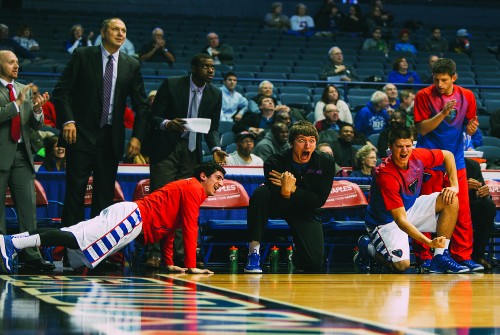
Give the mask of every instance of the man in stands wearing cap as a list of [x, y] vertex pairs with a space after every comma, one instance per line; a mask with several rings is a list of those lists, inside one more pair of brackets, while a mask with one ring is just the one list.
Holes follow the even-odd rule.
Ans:
[[238, 134], [236, 138], [236, 146], [237, 150], [229, 155], [226, 159], [226, 164], [236, 166], [240, 165], [247, 166], [263, 166], [263, 160], [259, 157], [253, 154], [255, 136], [251, 133], [247, 131], [243, 131]]
[[469, 38], [471, 37], [466, 29], [458, 29], [455, 41], [451, 42], [450, 45], [450, 51], [452, 51], [458, 53], [464, 53], [468, 55], [472, 54], [471, 53], [471, 48]]

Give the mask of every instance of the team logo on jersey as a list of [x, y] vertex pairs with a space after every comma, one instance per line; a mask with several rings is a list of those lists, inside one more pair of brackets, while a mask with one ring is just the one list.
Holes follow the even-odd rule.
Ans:
[[415, 195], [417, 190], [418, 180], [418, 178], [416, 178], [413, 182], [409, 184], [408, 189], [412, 195]]
[[399, 258], [401, 258], [403, 254], [403, 251], [400, 249], [395, 249], [397, 250], [392, 250], [391, 254], [392, 253], [395, 256]]
[[423, 181], [424, 183], [431, 179], [432, 176], [433, 175], [427, 172], [424, 172], [423, 175]]
[[449, 123], [452, 123], [455, 119], [457, 115], [457, 110], [458, 109], [454, 108], [450, 111], [450, 114], [446, 117], [446, 121]]

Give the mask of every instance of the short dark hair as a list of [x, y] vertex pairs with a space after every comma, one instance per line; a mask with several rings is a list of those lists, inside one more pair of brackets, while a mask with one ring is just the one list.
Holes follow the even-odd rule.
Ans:
[[214, 59], [208, 54], [203, 53], [199, 53], [192, 57], [191, 62], [191, 66], [192, 66], [196, 67], [201, 65], [201, 61], [204, 59]]
[[440, 58], [433, 64], [432, 69], [432, 73], [435, 74], [447, 74], [453, 77], [456, 73], [456, 64], [453, 60], [446, 58]]
[[200, 175], [203, 171], [207, 177], [209, 177], [214, 173], [219, 170], [225, 176], [226, 172], [224, 168], [220, 165], [212, 161], [208, 161], [210, 162], [205, 162], [197, 166], [194, 171], [193, 178], [194, 176], [197, 180], [201, 181]]
[[317, 130], [311, 122], [303, 120], [300, 120], [295, 123], [290, 129], [289, 138], [289, 143], [292, 144], [296, 138], [300, 135], [307, 136], [314, 136], [317, 142], [319, 138], [318, 132]]
[[332, 84], [328, 84], [323, 90], [321, 98], [321, 101], [325, 103], [325, 104], [328, 103], [328, 98], [329, 88], [332, 87], [336, 90], [339, 95], [339, 101], [340, 99], [340, 92], [339, 92], [337, 87], [336, 86]]
[[409, 139], [413, 140], [413, 138], [412, 131], [407, 127], [397, 127], [392, 130], [391, 130], [389, 134], [388, 141], [389, 146], [393, 145], [397, 140], [402, 139]]
[[109, 25], [112, 20], [119, 20], [123, 22], [123, 20], [117, 17], [111, 17], [113, 18], [108, 18], [102, 21], [101, 26], [101, 31], [106, 31]]
[[237, 79], [237, 76], [235, 72], [229, 71], [230, 72], [226, 72], [223, 78], [224, 82], [228, 77], [236, 77]]

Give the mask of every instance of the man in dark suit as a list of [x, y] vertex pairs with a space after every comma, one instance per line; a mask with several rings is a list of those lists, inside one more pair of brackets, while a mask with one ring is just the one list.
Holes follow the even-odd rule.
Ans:
[[62, 221], [66, 227], [84, 220], [84, 197], [89, 176], [93, 173], [93, 192], [91, 210], [91, 217], [98, 215], [101, 210], [112, 204], [118, 163], [123, 156], [125, 136], [124, 125], [124, 114], [127, 96], [131, 98], [133, 109], [136, 112], [132, 137], [128, 146], [127, 155], [133, 157], [140, 152], [142, 139], [146, 129], [148, 107], [139, 62], [132, 57], [118, 51], [126, 38], [126, 27], [121, 19], [111, 18], [103, 21], [101, 29], [102, 45], [93, 47], [76, 48], [54, 90], [53, 99], [56, 109], [58, 127], [62, 129], [59, 140], [60, 146], [65, 146], [67, 151], [66, 190]]
[[[42, 105], [50, 98], [47, 92], [34, 97], [30, 89], [32, 85], [23, 85], [17, 82], [19, 65], [17, 56], [12, 51], [2, 50], [0, 56], [0, 158], [0, 230], [6, 234], [5, 206], [4, 206], [7, 186], [9, 187], [19, 219], [20, 231], [26, 232], [36, 228], [36, 197], [34, 187], [35, 172], [30, 141], [30, 129], [39, 130], [43, 124], [43, 116]], [[25, 249], [25, 264], [34, 267], [38, 270], [47, 271], [55, 268], [52, 264], [44, 262], [39, 252], [36, 248]]]
[[[211, 120], [209, 131], [204, 137], [216, 163], [223, 163], [227, 155], [220, 147], [220, 137], [218, 131], [222, 102], [222, 94], [219, 88], [211, 83], [215, 71], [213, 58], [206, 54], [198, 54], [193, 57], [191, 63], [191, 75], [167, 78], [159, 88], [150, 112], [149, 120], [150, 128], [146, 137], [144, 148], [146, 154], [150, 159], [150, 174], [151, 190], [155, 190], [170, 182], [192, 176], [195, 167], [202, 161], [202, 138], [200, 134], [186, 131], [186, 118], [206, 118]], [[149, 252], [147, 266], [158, 267], [160, 262], [159, 253]], [[176, 247], [177, 252], [181, 248]]]

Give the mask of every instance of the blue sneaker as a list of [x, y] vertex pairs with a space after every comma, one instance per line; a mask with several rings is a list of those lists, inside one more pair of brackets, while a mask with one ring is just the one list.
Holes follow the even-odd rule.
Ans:
[[418, 267], [419, 267], [420, 271], [420, 273], [428, 273], [430, 270], [432, 260], [430, 259], [426, 259], [422, 261]]
[[359, 273], [370, 273], [370, 259], [371, 257], [368, 251], [368, 246], [371, 242], [370, 237], [366, 235], [362, 235], [358, 240], [358, 248], [359, 250], [354, 257], [353, 261], [357, 268]]
[[3, 273], [9, 274], [13, 272], [13, 259], [17, 254], [18, 250], [14, 246], [12, 242], [12, 236], [8, 235], [4, 236], [0, 235], [0, 249], [1, 257], [0, 268]]
[[252, 253], [248, 255], [248, 258], [246, 266], [244, 268], [244, 272], [247, 273], [262, 273], [262, 270], [260, 266], [260, 255], [256, 253]]
[[468, 267], [459, 264], [451, 258], [447, 250], [442, 254], [435, 255], [432, 259], [431, 264], [429, 270], [430, 273], [462, 273], [470, 271]]
[[460, 265], [465, 266], [468, 268], [469, 268], [470, 272], [477, 272], [484, 271], [484, 266], [475, 262], [471, 259], [459, 262]]

